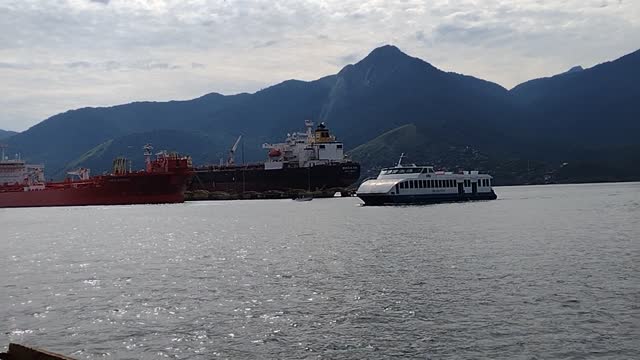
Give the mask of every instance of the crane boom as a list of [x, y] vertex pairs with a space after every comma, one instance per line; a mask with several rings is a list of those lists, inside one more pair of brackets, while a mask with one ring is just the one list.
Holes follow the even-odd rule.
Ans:
[[235, 159], [234, 156], [237, 149], [239, 143], [242, 137], [242, 135], [240, 135], [232, 147], [229, 151], [227, 162], [227, 165], [232, 165], [235, 163]]

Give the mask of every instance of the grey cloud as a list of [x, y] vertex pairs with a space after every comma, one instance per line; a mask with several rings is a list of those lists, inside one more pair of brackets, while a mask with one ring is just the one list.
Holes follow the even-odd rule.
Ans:
[[89, 2], [99, 3], [104, 4], [109, 4], [110, 0], [89, 0]]
[[85, 61], [74, 61], [76, 62], [71, 62], [64, 65], [68, 67], [69, 68], [88, 68], [92, 66], [93, 65], [89, 62]]
[[32, 69], [34, 65], [16, 63], [12, 63], [0, 62], [0, 69], [6, 69], [25, 70]]
[[264, 48], [273, 46], [279, 43], [279, 41], [277, 40], [270, 40], [258, 44], [253, 47], [256, 48]]
[[352, 64], [356, 62], [361, 59], [363, 55], [359, 53], [349, 53], [349, 54], [338, 56], [327, 60], [328, 63], [339, 67], [344, 67], [345, 65]]
[[447, 24], [443, 24], [436, 27], [433, 33], [433, 41], [458, 42], [472, 46], [481, 42], [493, 41], [503, 39], [507, 37], [513, 36], [517, 31], [506, 26], [502, 26], [480, 25], [481, 26], [471, 25], [468, 26], [460, 24], [451, 23]]
[[103, 67], [107, 70], [115, 70], [120, 69], [122, 65], [120, 62], [116, 61], [108, 61], [103, 63], [102, 62]]
[[191, 64], [191, 68], [194, 69], [202, 69], [206, 68], [206, 65], [204, 64], [194, 62], [192, 63]]

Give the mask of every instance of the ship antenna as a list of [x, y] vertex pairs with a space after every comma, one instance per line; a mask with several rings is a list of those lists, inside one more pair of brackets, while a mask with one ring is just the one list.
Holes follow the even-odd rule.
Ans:
[[0, 161], [4, 161], [5, 159], [5, 149], [9, 146], [5, 144], [0, 144], [1, 151], [2, 157], [1, 156]]
[[398, 161], [397, 166], [397, 167], [401, 167], [402, 165], [401, 163], [404, 157], [405, 157], [405, 153], [401, 153], [401, 155]]

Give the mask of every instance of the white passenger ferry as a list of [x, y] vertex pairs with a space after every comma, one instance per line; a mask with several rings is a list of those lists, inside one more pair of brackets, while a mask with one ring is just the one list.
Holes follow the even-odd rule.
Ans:
[[476, 171], [465, 171], [458, 173], [435, 171], [432, 166], [402, 165], [403, 153], [395, 167], [382, 169], [377, 178], [364, 181], [357, 190], [356, 195], [368, 205], [419, 204], [476, 200], [493, 200], [497, 198], [491, 184], [492, 176], [485, 174], [480, 174]]

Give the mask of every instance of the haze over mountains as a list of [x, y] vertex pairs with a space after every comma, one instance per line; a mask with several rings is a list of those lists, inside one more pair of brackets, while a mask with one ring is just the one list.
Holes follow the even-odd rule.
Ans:
[[113, 157], [121, 155], [133, 158], [135, 168], [142, 165], [142, 145], [150, 141], [157, 149], [175, 150], [191, 154], [197, 164], [218, 162], [240, 133], [244, 139], [244, 155], [247, 160], [261, 160], [266, 157], [259, 144], [282, 141], [287, 132], [302, 130], [304, 120], [325, 121], [366, 170], [392, 165], [402, 151], [407, 153], [409, 162], [434, 164], [443, 169], [475, 168], [488, 171], [495, 175], [497, 183], [525, 183], [551, 181], [587, 181], [640, 179], [639, 160], [640, 136], [640, 51], [589, 69], [576, 68], [554, 77], [532, 80], [508, 90], [494, 83], [468, 76], [439, 70], [422, 60], [408, 56], [393, 46], [384, 46], [373, 51], [358, 63], [344, 67], [339, 73], [309, 82], [289, 80], [254, 93], [225, 96], [213, 93], [188, 101], [142, 102], [103, 108], [85, 108], [58, 114], [7, 140], [13, 152], [19, 152], [31, 162], [45, 163], [48, 176], [61, 177], [67, 169], [79, 166], [91, 167], [96, 172], [108, 171]]

